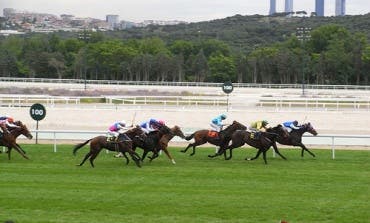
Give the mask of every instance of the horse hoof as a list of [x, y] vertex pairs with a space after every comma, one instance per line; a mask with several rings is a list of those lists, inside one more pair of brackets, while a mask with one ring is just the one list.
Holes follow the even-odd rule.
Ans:
[[172, 162], [172, 164], [176, 164], [175, 160], [171, 160]]

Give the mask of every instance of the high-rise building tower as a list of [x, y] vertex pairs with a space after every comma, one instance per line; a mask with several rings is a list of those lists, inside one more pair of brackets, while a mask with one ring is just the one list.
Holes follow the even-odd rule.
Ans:
[[315, 3], [315, 11], [317, 16], [324, 16], [324, 0], [316, 0]]
[[289, 13], [287, 12], [293, 12], [293, 0], [285, 0], [285, 12]]
[[117, 28], [118, 28], [119, 24], [119, 16], [117, 15], [106, 15], [106, 22], [108, 23], [109, 27], [109, 29], [113, 30]]
[[344, 16], [345, 14], [345, 0], [336, 0], [335, 11], [335, 15], [338, 16]]
[[272, 15], [276, 13], [276, 0], [270, 0], [270, 8], [269, 15]]

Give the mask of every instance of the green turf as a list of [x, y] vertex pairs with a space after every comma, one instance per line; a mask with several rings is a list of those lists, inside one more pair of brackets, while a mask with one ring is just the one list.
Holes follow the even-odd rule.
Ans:
[[288, 157], [287, 161], [272, 157], [272, 152], [268, 153], [268, 166], [263, 163], [262, 157], [254, 161], [244, 161], [245, 155], [250, 157], [257, 152], [253, 149], [236, 149], [232, 160], [226, 162], [222, 157], [211, 159], [206, 156], [215, 150], [208, 148], [199, 148], [194, 157], [179, 152], [179, 147], [170, 149], [178, 164], [174, 165], [163, 155], [151, 163], [145, 161], [142, 168], [138, 168], [132, 161], [126, 166], [121, 159], [113, 158], [113, 153], [102, 152], [95, 161], [95, 168], [91, 168], [88, 162], [80, 168], [74, 165], [80, 162], [87, 151], [86, 147], [78, 151], [77, 156], [72, 156], [72, 145], [58, 146], [58, 152], [54, 153], [51, 145], [23, 145], [31, 160], [25, 160], [13, 150], [11, 162], [7, 160], [6, 154], [0, 154], [0, 223], [10, 219], [18, 223], [35, 222], [89, 222], [187, 222], [271, 222], [276, 223], [283, 219], [290, 223], [299, 222], [307, 223], [370, 222], [370, 151], [336, 151], [336, 159], [332, 161], [330, 150], [312, 150], [318, 157], [313, 158], [307, 154], [302, 160], [299, 149], [284, 149], [280, 151]]

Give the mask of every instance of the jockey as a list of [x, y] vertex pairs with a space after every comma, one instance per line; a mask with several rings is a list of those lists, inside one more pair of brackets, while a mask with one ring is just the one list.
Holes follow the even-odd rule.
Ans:
[[252, 122], [249, 127], [249, 130], [251, 130], [250, 138], [253, 139], [259, 139], [260, 133], [261, 132], [265, 132], [267, 128], [268, 123], [269, 125], [268, 121], [264, 120], [260, 120], [258, 121]]
[[151, 132], [159, 130], [160, 127], [165, 125], [165, 122], [163, 120], [159, 120], [152, 118], [150, 120], [143, 122], [140, 125], [141, 129], [147, 134]]
[[268, 121], [264, 120], [260, 120], [258, 121], [252, 122], [249, 127], [249, 130], [255, 131], [259, 132], [257, 131], [262, 131], [262, 132], [266, 131], [267, 127], [268, 123], [269, 125]]
[[300, 129], [300, 126], [298, 126], [298, 121], [296, 120], [292, 121], [287, 121], [282, 124], [287, 130], [290, 133], [293, 129], [297, 130]]
[[213, 130], [217, 132], [219, 132], [223, 129], [221, 128], [225, 125], [221, 122], [227, 118], [226, 114], [222, 114], [212, 119], [210, 125], [212, 129]]
[[20, 127], [14, 124], [14, 119], [12, 117], [8, 116], [1, 116], [0, 119], [0, 126], [3, 131], [7, 131], [7, 127], [17, 128], [21, 128]]
[[[128, 129], [126, 125], [125, 119], [120, 121], [116, 122], [109, 127], [109, 130], [107, 134], [108, 135], [108, 139], [111, 141], [117, 140], [120, 132], [120, 130], [124, 130]], [[127, 137], [126, 135], [126, 139], [129, 140], [131, 140]]]

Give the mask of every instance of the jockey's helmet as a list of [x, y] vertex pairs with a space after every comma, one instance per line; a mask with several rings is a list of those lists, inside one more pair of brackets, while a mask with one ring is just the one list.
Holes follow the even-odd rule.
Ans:
[[298, 121], [296, 120], [294, 120], [293, 123], [296, 127], [298, 125]]
[[7, 119], [9, 123], [13, 123], [14, 121], [14, 119], [12, 117], [8, 117]]
[[269, 124], [267, 120], [263, 120], [262, 123], [263, 126], [267, 126], [265, 125]]
[[221, 114], [220, 118], [221, 116], [221, 120], [222, 118], [223, 120], [227, 118], [226, 114]]
[[163, 126], [164, 124], [165, 126], [165, 124], [164, 120], [158, 120], [158, 123]]
[[126, 125], [126, 121], [125, 120], [121, 120], [120, 122], [119, 120], [119, 124], [125, 126]]

